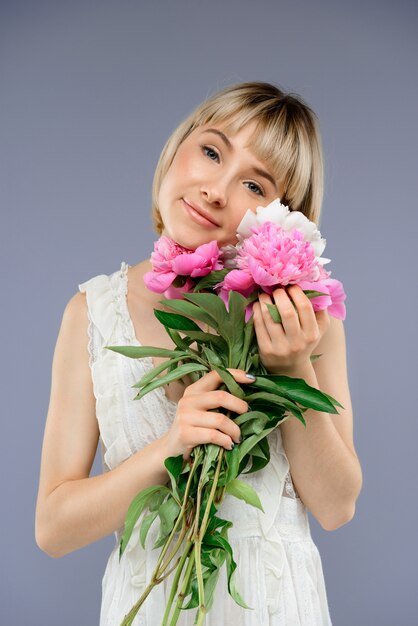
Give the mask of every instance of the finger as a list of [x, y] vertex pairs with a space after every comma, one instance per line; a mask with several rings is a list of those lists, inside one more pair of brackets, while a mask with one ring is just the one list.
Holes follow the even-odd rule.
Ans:
[[[212, 370], [204, 375], [199, 379], [187, 387], [185, 393], [190, 394], [200, 393], [217, 389], [223, 380], [216, 370]], [[234, 377], [237, 382], [242, 383], [249, 383], [253, 382], [253, 379], [248, 378], [245, 371], [243, 370], [232, 368], [226, 368]]]
[[196, 411], [193, 415], [193, 426], [196, 427], [211, 429], [215, 429], [227, 435], [230, 439], [236, 443], [239, 443], [240, 439], [241, 431], [240, 427], [230, 418], [225, 414], [214, 412]]
[[[266, 350], [270, 346], [272, 342], [272, 338], [267, 328], [264, 316], [261, 309], [261, 302], [255, 302], [253, 307], [254, 317], [254, 327], [257, 339], [258, 346], [263, 348]], [[280, 333], [280, 324], [276, 324], [277, 328], [277, 333]], [[284, 336], [283, 329], [282, 327], [281, 331]], [[269, 311], [268, 314], [271, 318]]]
[[317, 327], [317, 322], [312, 304], [299, 285], [295, 285], [288, 286], [288, 294], [295, 304], [300, 325], [301, 328], [305, 335], [309, 335], [315, 332]]
[[[283, 345], [285, 341], [294, 338], [300, 330], [298, 319], [291, 301], [283, 287], [275, 289], [272, 295], [274, 302], [271, 301], [271, 296], [265, 293], [260, 294], [259, 299], [260, 310], [266, 331], [270, 338], [270, 343]], [[278, 311], [281, 317], [281, 323], [275, 323], [266, 304], [275, 304]]]
[[249, 410], [248, 404], [245, 400], [241, 399], [225, 390], [217, 389], [215, 390], [209, 391], [202, 393], [194, 394], [193, 401], [193, 406], [198, 409], [203, 410], [208, 410], [222, 407], [237, 413], [244, 413]]
[[191, 442], [193, 446], [201, 444], [206, 444], [210, 443], [218, 445], [223, 447], [228, 450], [232, 449], [235, 442], [234, 442], [230, 436], [220, 431], [215, 429], [205, 428], [195, 428], [194, 431], [195, 441]]

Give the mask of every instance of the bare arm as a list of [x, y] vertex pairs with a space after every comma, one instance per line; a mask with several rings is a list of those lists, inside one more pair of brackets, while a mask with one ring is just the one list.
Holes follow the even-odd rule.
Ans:
[[[84, 293], [77, 293], [69, 302], [65, 310], [54, 354], [50, 403], [45, 427], [35, 525], [35, 533], [38, 546], [52, 557], [62, 556], [100, 539], [123, 526], [129, 506], [135, 496], [148, 486], [167, 483], [169, 476], [163, 463], [167, 457], [182, 454], [186, 461], [195, 445], [211, 443], [230, 449], [233, 441], [239, 442], [240, 428], [226, 414], [212, 411], [219, 406], [241, 414], [249, 409], [246, 402], [223, 390], [217, 389], [223, 380], [216, 371], [210, 371], [188, 387], [178, 404], [176, 415], [168, 431], [161, 437], [127, 459], [116, 468], [99, 476], [89, 477], [96, 452], [99, 434], [87, 347], [87, 307]], [[239, 383], [251, 382], [243, 370], [228, 369]]]
[[167, 456], [164, 439], [157, 440], [132, 456], [113, 470], [97, 476], [89, 477], [98, 444], [99, 432], [95, 411], [95, 403], [87, 347], [87, 310], [85, 293], [77, 293], [70, 300], [65, 309], [55, 349], [52, 367], [51, 394], [44, 435], [35, 521], [35, 535], [38, 546], [50, 556], [59, 557], [98, 540], [123, 526], [129, 505], [137, 493], [150, 485], [167, 483], [168, 475], [163, 461]]
[[280, 426], [285, 450], [291, 467], [293, 481], [302, 500], [326, 530], [334, 530], [351, 520], [355, 511], [355, 503], [362, 486], [362, 475], [360, 463], [353, 444], [353, 416], [347, 375], [345, 339], [343, 321], [330, 317], [330, 326], [316, 347], [313, 353], [323, 355], [303, 371], [290, 373], [289, 375], [304, 378], [307, 383], [331, 395], [343, 405], [344, 409], [338, 408], [339, 414], [328, 414], [309, 409], [304, 415], [307, 424], [306, 431], [300, 422], [294, 418], [287, 420]]

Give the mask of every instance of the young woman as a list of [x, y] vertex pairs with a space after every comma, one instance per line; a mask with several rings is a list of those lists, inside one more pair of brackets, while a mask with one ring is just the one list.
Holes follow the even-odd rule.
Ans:
[[[222, 407], [240, 413], [247, 411], [246, 403], [220, 388], [221, 378], [211, 371], [193, 384], [188, 379], [159, 388], [134, 403], [131, 386], [163, 358], [129, 359], [104, 347], [114, 345], [151, 345], [172, 348], [173, 344], [153, 313], [163, 296], [147, 290], [142, 277], [152, 268], [149, 257], [132, 266], [122, 261], [120, 270], [86, 280], [65, 307], [53, 361], [51, 395], [45, 430], [36, 515], [36, 540], [41, 550], [58, 558], [115, 532], [116, 541], [102, 581], [101, 626], [118, 626], [147, 585], [160, 551], [151, 549], [159, 531], [156, 523], [150, 529], [145, 550], [132, 538], [119, 564], [119, 542], [130, 502], [141, 489], [168, 481], [164, 458], [181, 454], [187, 459], [195, 445], [211, 442], [229, 449], [241, 439], [239, 425], [215, 409]], [[331, 624], [320, 555], [310, 535], [308, 509], [326, 531], [336, 529], [352, 519], [362, 482], [361, 468], [353, 444], [353, 418], [347, 377], [344, 324], [323, 311], [314, 313], [309, 300], [298, 286], [276, 290], [271, 298], [264, 293], [254, 307], [254, 322], [262, 359], [269, 372], [304, 378], [307, 383], [329, 393], [345, 407], [336, 416], [309, 410], [305, 414], [307, 430], [295, 419], [289, 419], [269, 435], [271, 458], [266, 468], [244, 477], [258, 492], [264, 513], [227, 494], [219, 507], [219, 515], [234, 522], [228, 534], [237, 564], [236, 585], [251, 610], [238, 606], [228, 593], [225, 566], [217, 585], [214, 604], [204, 623], [208, 626], [326, 626]], [[215, 239], [222, 245], [236, 242], [236, 229], [246, 211], [278, 199], [318, 223], [323, 191], [322, 151], [316, 116], [300, 97], [285, 93], [270, 83], [250, 82], [227, 87], [204, 102], [184, 120], [167, 141], [156, 168], [153, 187], [153, 225], [158, 235], [164, 234], [189, 249]], [[135, 619], [134, 625], [160, 626], [172, 577], [152, 590]], [[99, 439], [101, 444], [104, 474], [89, 477]], [[282, 317], [282, 325], [273, 324], [265, 302], [275, 303]], [[192, 626], [196, 609], [182, 612], [179, 624]], [[244, 371], [230, 370], [240, 384], [248, 382]], [[311, 363], [309, 356], [314, 352], [323, 355]]]

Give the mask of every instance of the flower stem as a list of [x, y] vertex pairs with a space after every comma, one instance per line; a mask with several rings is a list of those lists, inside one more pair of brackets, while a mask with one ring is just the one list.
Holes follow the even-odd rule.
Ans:
[[194, 541], [194, 552], [196, 563], [196, 574], [198, 583], [199, 599], [199, 619], [202, 620], [201, 615], [205, 615], [207, 611], [206, 609], [205, 602], [203, 576], [201, 560], [201, 551], [202, 541], [205, 534], [208, 523], [208, 519], [211, 507], [217, 487], [221, 467], [224, 456], [224, 450], [220, 448], [218, 455], [217, 464], [208, 499], [205, 511], [200, 528], [199, 529], [200, 505], [196, 511], [196, 519], [197, 521], [193, 537]]
[[[163, 548], [158, 560], [153, 576], [158, 577], [158, 572], [161, 564], [180, 522], [184, 518], [184, 514], [188, 503], [188, 497], [192, 482], [193, 477], [198, 465], [198, 461], [200, 456], [201, 450], [199, 449], [190, 470], [182, 505], [171, 533]], [[164, 566], [164, 570], [177, 551], [179, 543], [179, 539], [175, 547], [176, 549], [171, 552], [170, 557]]]
[[[201, 454], [200, 447], [195, 456], [194, 462], [191, 468], [186, 486], [183, 502], [174, 526], [164, 545], [153, 573], [149, 584], [141, 596], [125, 617], [121, 626], [130, 626], [137, 613], [153, 588], [155, 586], [160, 583], [170, 574], [172, 570], [166, 573], [165, 576], [161, 576], [175, 556], [187, 531], [187, 524], [184, 519], [185, 512], [188, 501], [188, 496], [192, 482], [193, 476], [196, 471]], [[183, 526], [177, 541], [163, 566], [162, 563], [164, 557], [173, 539], [178, 526], [181, 521], [183, 521]]]
[[199, 610], [197, 618], [196, 626], [202, 626], [202, 623], [203, 625], [207, 613], [206, 608], [199, 607]]
[[166, 563], [163, 565], [161, 565], [158, 571], [158, 579], [168, 566], [171, 561], [174, 557], [181, 545], [185, 535], [186, 535], [187, 529], [186, 523], [183, 519], [183, 526], [179, 536], [176, 543], [168, 557]]
[[178, 597], [174, 612], [169, 626], [175, 626], [177, 623], [181, 608], [182, 608], [183, 601], [186, 594], [193, 568], [194, 564], [195, 556], [195, 552], [196, 551], [192, 550], [187, 567], [185, 575], [181, 589], [178, 595]]
[[211, 504], [212, 504], [217, 487], [220, 472], [225, 450], [221, 447], [218, 455], [217, 464], [211, 488], [204, 515], [201, 526], [199, 532], [201, 538], [203, 538], [208, 524], [208, 519], [210, 512]]
[[190, 539], [187, 542], [179, 563], [177, 567], [177, 570], [173, 580], [169, 598], [168, 599], [166, 607], [161, 626], [167, 626], [169, 616], [177, 590], [180, 577], [182, 571], [186, 560], [188, 556], [193, 545]]

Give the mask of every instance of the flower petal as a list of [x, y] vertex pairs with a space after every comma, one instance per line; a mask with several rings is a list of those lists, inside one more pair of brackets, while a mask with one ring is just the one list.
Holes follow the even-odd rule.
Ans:
[[170, 286], [177, 276], [177, 274], [173, 272], [146, 272], [143, 277], [144, 282], [148, 289], [157, 293], [162, 293]]

